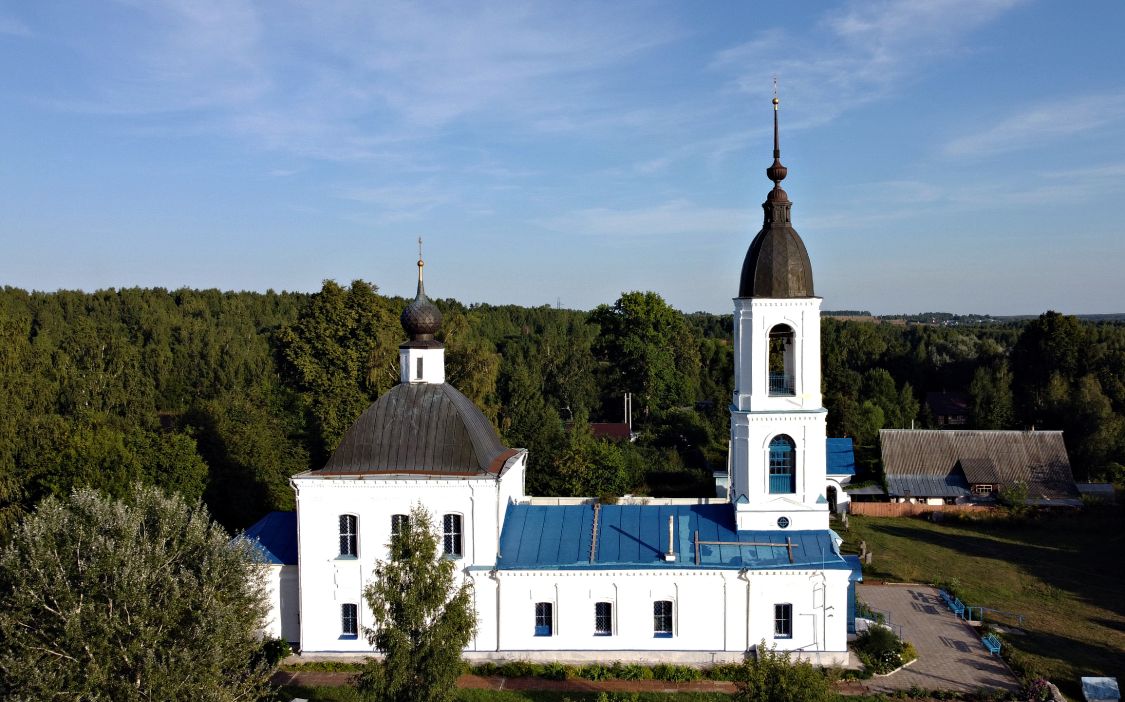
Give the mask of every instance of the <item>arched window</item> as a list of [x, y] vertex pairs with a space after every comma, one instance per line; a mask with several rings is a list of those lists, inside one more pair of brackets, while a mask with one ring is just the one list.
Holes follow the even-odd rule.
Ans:
[[408, 528], [409, 520], [409, 516], [405, 514], [393, 514], [391, 517], [391, 531], [392, 537], [401, 534]]
[[654, 626], [654, 637], [659, 638], [668, 638], [673, 636], [673, 603], [669, 600], [658, 600], [653, 602]]
[[770, 442], [769, 451], [769, 493], [774, 494], [786, 494], [795, 493], [796, 454], [794, 441], [788, 435], [779, 435]]
[[452, 513], [443, 515], [443, 549], [444, 555], [452, 557], [459, 558], [463, 555], [462, 538], [462, 518], [460, 514]]
[[339, 555], [343, 557], [357, 557], [358, 523], [358, 518], [354, 515], [346, 515], [339, 515]]
[[795, 334], [793, 329], [784, 323], [775, 326], [770, 330], [768, 338], [769, 349], [768, 362], [769, 396], [795, 396], [795, 365], [794, 361], [795, 343]]
[[357, 638], [358, 634], [358, 606], [355, 604], [341, 604], [341, 638]]

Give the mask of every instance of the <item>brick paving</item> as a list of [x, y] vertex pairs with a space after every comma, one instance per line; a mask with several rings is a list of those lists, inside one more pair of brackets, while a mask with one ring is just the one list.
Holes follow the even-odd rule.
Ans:
[[919, 657], [913, 664], [886, 677], [879, 677], [864, 682], [871, 691], [892, 691], [916, 686], [931, 690], [950, 690], [970, 692], [983, 688], [1018, 690], [1019, 684], [1005, 663], [985, 649], [975, 629], [954, 615], [944, 603], [935, 588], [917, 585], [858, 585], [858, 598], [874, 609], [888, 614], [891, 624], [901, 627], [903, 638], [914, 645]]

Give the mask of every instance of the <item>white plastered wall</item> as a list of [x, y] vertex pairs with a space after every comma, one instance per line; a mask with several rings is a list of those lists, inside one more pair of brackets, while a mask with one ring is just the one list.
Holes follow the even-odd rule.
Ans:
[[[490, 567], [496, 562], [498, 540], [508, 500], [522, 497], [525, 451], [511, 459], [501, 478], [453, 478], [370, 476], [364, 479], [297, 476], [292, 481], [297, 493], [299, 561], [300, 640], [303, 652], [368, 652], [372, 650], [361, 633], [372, 621], [362, 595], [378, 559], [386, 559], [391, 532], [391, 515], [408, 513], [413, 505], [421, 503], [429, 510], [440, 533], [444, 513], [461, 514], [463, 557], [457, 560], [462, 569], [483, 565]], [[357, 557], [339, 555], [339, 515], [350, 514], [358, 516]], [[355, 639], [341, 636], [341, 605], [358, 604], [359, 634]]]
[[[670, 571], [661, 570], [487, 571], [473, 571], [479, 619], [473, 658], [518, 659], [573, 662], [609, 659], [698, 663], [738, 660], [762, 640], [783, 650], [794, 650], [827, 665], [846, 663], [846, 610], [847, 571], [758, 571], [716, 570]], [[673, 637], [667, 638], [653, 635], [653, 601], [673, 601]], [[774, 637], [774, 604], [793, 605], [793, 637], [780, 639]], [[599, 601], [613, 604], [613, 635], [603, 637], [594, 633], [595, 605]], [[535, 603], [551, 602], [555, 614], [551, 636], [535, 636]]]

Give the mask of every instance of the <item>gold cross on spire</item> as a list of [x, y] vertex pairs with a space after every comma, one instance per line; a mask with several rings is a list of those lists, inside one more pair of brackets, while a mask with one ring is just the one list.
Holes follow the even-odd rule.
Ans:
[[421, 284], [423, 276], [423, 271], [424, 263], [422, 255], [422, 247], [423, 241], [421, 237], [418, 237], [419, 258], [418, 263], [418, 279]]

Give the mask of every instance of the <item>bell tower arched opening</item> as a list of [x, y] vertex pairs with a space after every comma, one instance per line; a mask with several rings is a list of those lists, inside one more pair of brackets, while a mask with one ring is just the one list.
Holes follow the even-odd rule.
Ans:
[[779, 324], [770, 329], [768, 337], [769, 348], [768, 363], [769, 396], [795, 396], [795, 333], [792, 327], [786, 324]]

